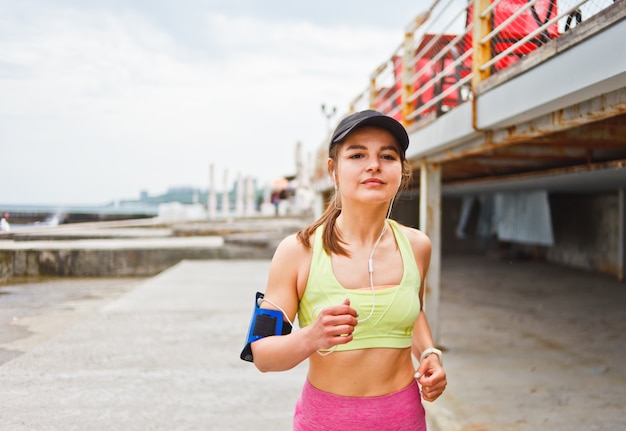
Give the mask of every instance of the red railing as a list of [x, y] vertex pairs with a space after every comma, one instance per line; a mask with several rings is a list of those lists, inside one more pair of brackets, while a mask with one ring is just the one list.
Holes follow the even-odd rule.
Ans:
[[386, 113], [403, 122], [407, 125], [426, 122], [443, 114], [471, 98], [476, 84], [485, 78], [509, 67], [541, 46], [568, 30], [574, 25], [612, 4], [612, 0], [558, 0], [524, 0], [470, 0], [464, 7], [458, 8], [458, 2], [452, 0], [444, 4], [436, 0], [427, 12], [419, 16], [405, 33], [405, 42], [372, 74], [369, 88], [354, 100], [349, 109], [355, 111], [369, 107]]

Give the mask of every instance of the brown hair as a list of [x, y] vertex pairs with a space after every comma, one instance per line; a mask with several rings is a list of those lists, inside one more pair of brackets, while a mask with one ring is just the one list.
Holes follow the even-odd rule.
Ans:
[[[311, 248], [310, 238], [314, 233], [318, 227], [324, 225], [324, 231], [322, 237], [323, 247], [327, 254], [333, 254], [349, 256], [348, 252], [343, 246], [344, 242], [335, 226], [337, 218], [341, 212], [341, 203], [337, 188], [333, 194], [326, 209], [319, 219], [301, 230], [297, 234], [297, 239], [307, 248]], [[405, 190], [410, 183], [412, 173], [412, 169], [404, 153], [401, 149], [399, 152], [402, 165], [402, 177], [400, 186], [398, 191]], [[339, 149], [343, 145], [343, 141], [337, 145], [332, 145], [329, 151], [329, 158], [336, 167]]]

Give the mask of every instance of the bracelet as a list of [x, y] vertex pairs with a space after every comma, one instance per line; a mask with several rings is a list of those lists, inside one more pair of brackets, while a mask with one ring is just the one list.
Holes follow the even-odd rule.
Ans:
[[436, 354], [439, 358], [439, 359], [442, 364], [442, 354], [441, 350], [438, 349], [433, 347], [429, 347], [423, 351], [420, 357], [419, 362], [421, 362], [427, 357], [431, 354]]

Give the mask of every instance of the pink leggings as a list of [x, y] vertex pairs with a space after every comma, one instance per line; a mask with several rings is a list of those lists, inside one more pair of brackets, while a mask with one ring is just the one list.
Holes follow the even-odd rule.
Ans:
[[426, 431], [425, 412], [421, 402], [421, 398], [418, 385], [415, 381], [409, 386], [395, 393], [383, 396], [371, 397], [348, 397], [336, 395], [319, 390], [310, 384], [307, 380], [295, 408], [293, 431], [316, 431], [339, 430], [368, 431]]

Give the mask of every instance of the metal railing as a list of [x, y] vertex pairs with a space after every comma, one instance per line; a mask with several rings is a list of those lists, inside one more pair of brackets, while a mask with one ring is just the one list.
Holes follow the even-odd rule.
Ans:
[[453, 109], [471, 98], [477, 85], [488, 77], [508, 68], [546, 43], [563, 35], [577, 25], [613, 4], [613, 0], [450, 0], [435, 0], [427, 11], [419, 15], [407, 26], [403, 43], [371, 74], [369, 86], [352, 101], [349, 110], [354, 111], [369, 108], [376, 109], [396, 118], [407, 126], [425, 124]]

